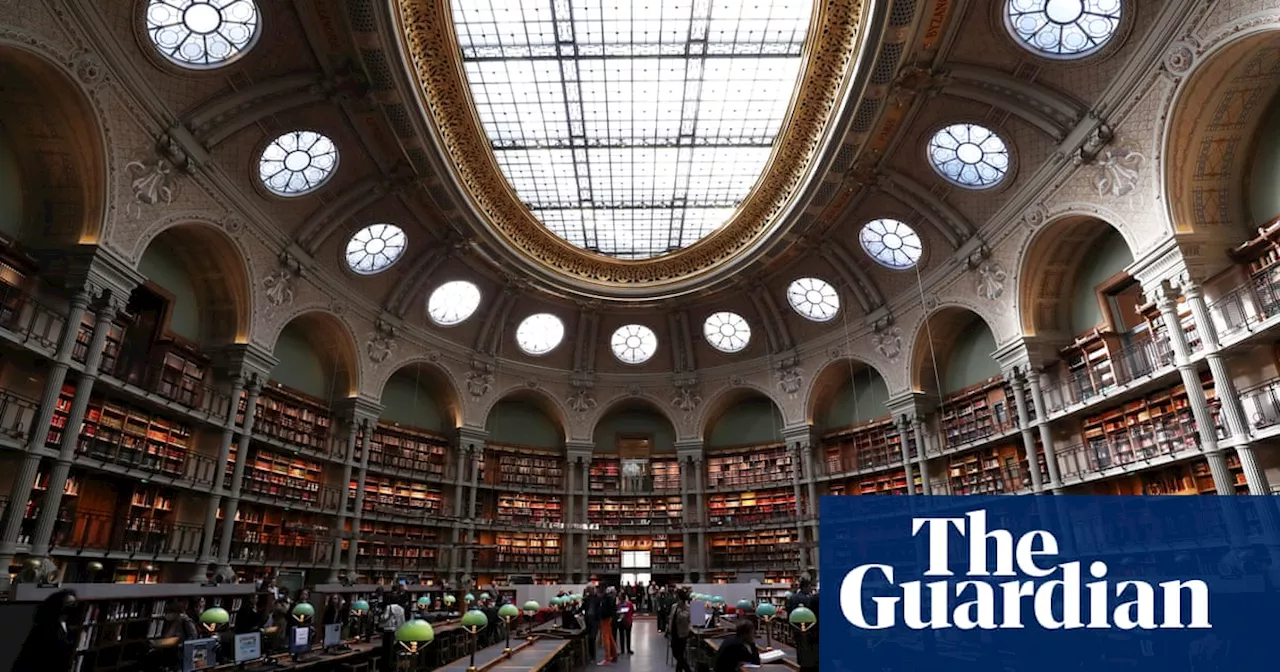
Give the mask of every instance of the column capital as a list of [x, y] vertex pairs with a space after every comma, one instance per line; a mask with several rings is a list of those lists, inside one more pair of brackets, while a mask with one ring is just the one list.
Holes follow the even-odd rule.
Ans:
[[892, 416], [906, 416], [913, 417], [917, 415], [926, 415], [937, 406], [937, 398], [932, 395], [917, 391], [909, 391], [891, 397], [885, 404]]
[[383, 410], [383, 406], [376, 401], [366, 397], [357, 396], [339, 400], [333, 407], [333, 412], [336, 417], [345, 422], [351, 422], [359, 425], [370, 424], [376, 424]]
[[214, 350], [212, 354], [216, 366], [228, 373], [230, 377], [243, 377], [247, 382], [258, 378], [260, 385], [270, 379], [271, 372], [279, 362], [272, 353], [258, 345], [251, 343], [227, 345]]
[[812, 446], [815, 442], [815, 428], [810, 424], [806, 423], [804, 424], [794, 425], [782, 428], [781, 433], [783, 440], [790, 446]]
[[468, 426], [464, 426], [457, 428], [458, 444], [460, 450], [471, 452], [483, 452], [489, 437], [488, 431], [482, 428]]
[[1170, 311], [1176, 311], [1177, 300], [1180, 295], [1180, 289], [1169, 280], [1161, 280], [1149, 287], [1144, 286], [1144, 293], [1148, 301], [1153, 302], [1161, 313], [1166, 313]]
[[94, 298], [104, 295], [127, 301], [133, 290], [145, 282], [146, 278], [125, 258], [109, 248], [93, 244], [81, 244], [65, 247], [41, 255], [42, 275], [54, 284], [75, 292], [87, 287]]

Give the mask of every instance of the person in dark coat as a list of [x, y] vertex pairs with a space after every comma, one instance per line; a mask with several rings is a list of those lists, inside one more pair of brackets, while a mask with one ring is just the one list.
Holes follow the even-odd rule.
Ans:
[[735, 634], [725, 639], [719, 648], [714, 661], [714, 672], [738, 672], [743, 664], [761, 665], [761, 662], [754, 635], [754, 627], [751, 622], [743, 620], [737, 623], [735, 630]]
[[584, 591], [583, 614], [587, 631], [586, 636], [589, 656], [592, 664], [596, 661], [597, 649], [597, 638], [600, 632], [601, 606], [601, 596], [597, 594], [596, 587], [589, 584]]
[[13, 672], [68, 672], [71, 668], [75, 653], [75, 645], [68, 630], [68, 621], [73, 622], [78, 612], [75, 593], [69, 590], [61, 590], [48, 597], [38, 606], [33, 619], [32, 627], [12, 668]]

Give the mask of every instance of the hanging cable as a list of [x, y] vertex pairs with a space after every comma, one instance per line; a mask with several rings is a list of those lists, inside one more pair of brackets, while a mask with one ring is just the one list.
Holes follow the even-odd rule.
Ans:
[[[918, 292], [920, 298], [922, 311], [924, 315], [925, 325], [929, 346], [929, 352], [935, 380], [935, 388], [938, 398], [938, 409], [940, 414], [945, 411], [945, 402], [939, 367], [932, 333], [931, 316], [925, 304], [925, 296], [918, 264], [915, 268]], [[917, 438], [919, 456], [922, 460], [927, 458], [922, 435]], [[938, 446], [940, 450], [944, 447], [943, 442], [941, 422], [939, 423], [938, 432]], [[920, 426], [923, 432], [924, 427], [923, 422]], [[923, 474], [921, 474], [922, 483], [923, 487]]]

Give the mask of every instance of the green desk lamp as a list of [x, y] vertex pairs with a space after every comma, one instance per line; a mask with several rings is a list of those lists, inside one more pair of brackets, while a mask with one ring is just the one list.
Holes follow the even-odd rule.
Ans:
[[763, 620], [766, 634], [766, 651], [772, 650], [771, 639], [771, 619], [777, 615], [777, 607], [771, 603], [766, 601], [762, 601], [756, 606], [755, 611], [757, 617]]
[[470, 664], [466, 672], [477, 672], [475, 665], [475, 659], [477, 639], [477, 634], [488, 625], [488, 618], [481, 610], [473, 609], [464, 614], [461, 620], [462, 627], [471, 635], [472, 643], [470, 658]]
[[537, 601], [529, 600], [523, 606], [523, 610], [524, 614], [528, 620], [528, 625], [526, 629], [527, 641], [534, 641], [531, 633], [533, 625], [533, 620], [537, 613], [541, 607]]
[[520, 611], [514, 604], [508, 603], [501, 606], [498, 611], [498, 615], [504, 622], [506, 626], [506, 642], [503, 654], [509, 657], [511, 654], [510, 641], [511, 621], [519, 617]]
[[202, 625], [208, 633], [213, 634], [220, 626], [224, 626], [229, 622], [230, 618], [228, 613], [223, 607], [212, 607], [205, 610], [199, 617]]

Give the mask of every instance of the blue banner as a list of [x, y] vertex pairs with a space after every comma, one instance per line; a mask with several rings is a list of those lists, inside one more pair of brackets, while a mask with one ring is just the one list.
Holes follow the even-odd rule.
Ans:
[[824, 496], [820, 504], [820, 590], [818, 612], [820, 667], [826, 672], [944, 670], [948, 672], [1166, 670], [1216, 671], [1258, 666], [1273, 669], [1280, 640], [1280, 536], [1277, 532], [1280, 514], [1275, 497], [1156, 497], [1086, 496], [958, 497]]

